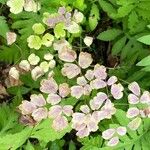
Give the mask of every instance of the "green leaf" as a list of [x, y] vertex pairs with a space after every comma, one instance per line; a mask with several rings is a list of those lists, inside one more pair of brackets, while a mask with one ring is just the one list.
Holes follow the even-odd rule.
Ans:
[[0, 36], [4, 37], [5, 38], [6, 38], [6, 34], [9, 30], [8, 24], [6, 22], [6, 18], [4, 16], [0, 16]]
[[44, 143], [48, 143], [50, 141], [56, 141], [54, 140], [59, 139], [63, 137], [66, 133], [71, 131], [71, 129], [70, 125], [65, 129], [59, 132], [54, 130], [52, 127], [52, 120], [48, 119], [45, 120], [38, 125], [34, 127], [34, 128], [31, 135], [32, 138], [36, 138], [40, 141]]
[[122, 49], [125, 45], [127, 39], [125, 35], [124, 37], [123, 37], [120, 39], [113, 45], [112, 49], [112, 53], [113, 55], [117, 55], [121, 50], [122, 52]]
[[104, 0], [100, 0], [98, 1], [103, 10], [112, 18], [112, 13], [113, 15], [117, 13], [116, 9], [115, 8], [111, 3], [107, 2]]
[[24, 144], [25, 142], [29, 137], [32, 130], [32, 128], [25, 128], [25, 129], [18, 133], [12, 134], [8, 134], [2, 137], [0, 137], [0, 149], [3, 150], [9, 150], [7, 149], [15, 150]]
[[98, 21], [100, 18], [99, 8], [98, 8], [96, 4], [93, 4], [91, 10], [89, 18], [89, 25], [92, 32], [96, 27], [98, 23]]
[[59, 39], [57, 38], [65, 37], [66, 33], [64, 29], [64, 23], [60, 23], [56, 25], [54, 29], [54, 33], [56, 38]]
[[150, 45], [150, 35], [146, 35], [144, 36], [143, 36], [136, 40], [138, 40], [138, 41], [143, 43], [147, 45]]
[[5, 4], [7, 1], [8, 0], [0, 0], [0, 3]]
[[78, 8], [78, 9], [83, 11], [86, 7], [86, 5], [84, 1], [85, 0], [76, 0], [73, 2], [73, 6], [76, 8]]
[[148, 56], [143, 59], [138, 63], [137, 62], [137, 66], [149, 66], [150, 64], [150, 56]]
[[105, 41], [111, 41], [115, 39], [117, 37], [122, 34], [122, 31], [119, 29], [111, 28], [113, 29], [109, 29], [99, 34], [97, 38], [100, 40]]
[[27, 145], [26, 145], [24, 150], [35, 150], [33, 146], [29, 140], [27, 143]]

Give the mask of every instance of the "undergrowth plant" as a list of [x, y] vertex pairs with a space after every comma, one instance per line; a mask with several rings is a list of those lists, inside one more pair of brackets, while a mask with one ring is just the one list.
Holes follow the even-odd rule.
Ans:
[[[1, 103], [0, 112], [0, 149], [5, 150], [9, 149], [14, 150], [20, 149], [27, 150], [39, 150], [48, 149], [57, 150], [66, 149], [73, 150], [77, 149], [90, 150], [149, 150], [150, 120], [150, 91], [149, 93], [150, 78], [148, 73], [150, 64], [149, 47], [149, 26], [150, 16], [149, 12], [150, 0], [100, 0], [96, 1], [88, 0], [74, 0], [76, 1], [62, 0], [0, 0], [1, 13], [0, 20], [0, 60], [10, 64], [7, 81], [7, 91], [11, 96], [10, 101]], [[112, 67], [105, 64], [103, 60], [108, 58], [100, 58], [96, 59], [96, 55], [100, 55], [101, 51], [98, 50], [106, 43], [105, 53], [120, 60]], [[111, 23], [107, 26], [101, 26], [106, 20]], [[144, 68], [139, 67], [144, 66]]]

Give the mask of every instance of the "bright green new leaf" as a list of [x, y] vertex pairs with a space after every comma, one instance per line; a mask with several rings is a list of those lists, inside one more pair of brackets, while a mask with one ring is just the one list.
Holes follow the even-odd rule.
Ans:
[[37, 23], [33, 25], [32, 28], [35, 34], [43, 34], [45, 32], [45, 28], [41, 23]]
[[56, 25], [54, 29], [54, 33], [56, 38], [59, 39], [57, 38], [65, 37], [66, 33], [64, 29], [64, 23], [60, 23]]
[[138, 41], [143, 43], [147, 45], [150, 45], [150, 35], [146, 35], [144, 36], [143, 36], [136, 40], [138, 40]]
[[96, 27], [98, 23], [99, 18], [100, 20], [100, 15], [98, 6], [95, 4], [93, 4], [91, 10], [89, 18], [89, 25], [92, 32]]
[[122, 34], [122, 31], [119, 29], [111, 28], [113, 29], [109, 29], [105, 31], [103, 31], [103, 32], [99, 34], [97, 38], [100, 40], [105, 41], [111, 41], [115, 39], [116, 37]]
[[140, 61], [137, 65], [138, 66], [149, 66], [150, 64], [150, 56], [148, 56], [146, 57]]

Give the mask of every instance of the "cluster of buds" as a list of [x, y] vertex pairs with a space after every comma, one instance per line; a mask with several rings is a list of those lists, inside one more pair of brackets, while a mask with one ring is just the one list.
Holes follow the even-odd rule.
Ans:
[[9, 72], [9, 76], [10, 76], [16, 80], [19, 80], [19, 76], [20, 72], [22, 73], [31, 71], [31, 73], [32, 79], [36, 81], [39, 77], [40, 77], [54, 68], [56, 64], [56, 62], [53, 58], [55, 57], [50, 53], [46, 53], [44, 56], [44, 61], [40, 62], [40, 57], [36, 55], [33, 53], [29, 55], [28, 60], [22, 60], [19, 64], [19, 68], [17, 69], [16, 67], [12, 67]]

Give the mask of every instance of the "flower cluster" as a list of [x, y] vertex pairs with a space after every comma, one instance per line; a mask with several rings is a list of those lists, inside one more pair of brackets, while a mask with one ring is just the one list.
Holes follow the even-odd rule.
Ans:
[[128, 101], [130, 105], [130, 107], [127, 112], [127, 117], [131, 119], [133, 119], [128, 125], [129, 128], [133, 130], [136, 130], [140, 125], [142, 120], [140, 119], [142, 118], [146, 118], [146, 117], [150, 118], [150, 93], [148, 91], [144, 91], [141, 95], [141, 90], [138, 84], [139, 83], [133, 82], [131, 83], [130, 83], [128, 87], [129, 89], [132, 93], [128, 95]]
[[23, 11], [23, 8], [25, 11], [32, 12], [30, 11], [36, 12], [41, 9], [40, 3], [39, 3], [34, 0], [18, 0], [20, 1], [16, 0], [8, 0], [7, 3], [7, 4], [10, 8], [10, 12], [16, 14], [17, 14]]
[[88, 136], [91, 133], [89, 132], [94, 132], [98, 130], [98, 125], [100, 121], [106, 119], [110, 119], [113, 114], [115, 114], [116, 110], [113, 104], [108, 98], [106, 94], [102, 92], [100, 92], [91, 100], [90, 101], [90, 107], [87, 105], [82, 105], [80, 108], [81, 112], [75, 112], [72, 117], [72, 128], [74, 128], [78, 132], [75, 134], [81, 138]]

